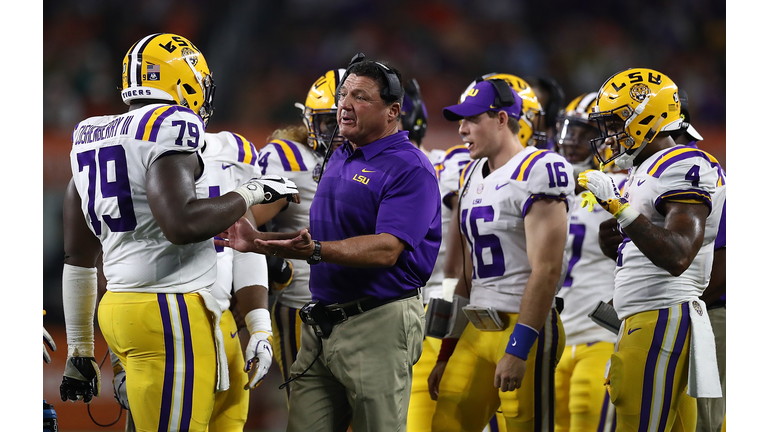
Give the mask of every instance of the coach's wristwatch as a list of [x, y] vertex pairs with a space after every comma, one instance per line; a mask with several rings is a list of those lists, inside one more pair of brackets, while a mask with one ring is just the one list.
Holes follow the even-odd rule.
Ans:
[[321, 260], [321, 244], [318, 240], [313, 240], [314, 242], [314, 251], [311, 257], [305, 261], [309, 264], [312, 265], [318, 264]]

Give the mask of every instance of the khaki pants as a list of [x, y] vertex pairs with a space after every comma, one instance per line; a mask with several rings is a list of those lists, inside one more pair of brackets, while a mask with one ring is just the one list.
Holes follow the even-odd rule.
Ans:
[[723, 395], [721, 398], [701, 398], [697, 399], [697, 423], [696, 432], [721, 432], [724, 421], [726, 406], [726, 307], [707, 311], [712, 325], [715, 338], [716, 357], [718, 365], [719, 376]]
[[[301, 347], [290, 372], [292, 379], [307, 370], [305, 374], [291, 383], [288, 432], [320, 431], [343, 432], [351, 425], [355, 432], [386, 432], [405, 431], [412, 378], [412, 368], [421, 355], [424, 335], [425, 316], [421, 295], [387, 304], [355, 316], [335, 326], [329, 338], [320, 340], [309, 326], [302, 324]], [[314, 362], [318, 352], [322, 347], [322, 352]]]

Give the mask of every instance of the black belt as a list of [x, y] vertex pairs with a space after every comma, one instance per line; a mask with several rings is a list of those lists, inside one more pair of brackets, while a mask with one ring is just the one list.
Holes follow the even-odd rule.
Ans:
[[332, 305], [326, 306], [327, 313], [333, 325], [346, 321], [348, 318], [387, 304], [392, 302], [417, 296], [420, 292], [420, 288], [410, 290], [398, 297], [384, 300], [373, 297], [366, 297], [359, 300], [348, 303]]

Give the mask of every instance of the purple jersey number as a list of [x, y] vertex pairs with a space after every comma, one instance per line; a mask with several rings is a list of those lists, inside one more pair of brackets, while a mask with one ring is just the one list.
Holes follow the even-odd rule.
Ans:
[[112, 232], [125, 232], [135, 230], [137, 222], [133, 205], [125, 151], [121, 145], [101, 148], [98, 153], [98, 162], [97, 164], [96, 149], [78, 153], [77, 158], [80, 173], [88, 166], [88, 213], [95, 235], [101, 235], [101, 223], [95, 211], [97, 172], [99, 179], [102, 199], [111, 198], [116, 198], [120, 216], [115, 218], [109, 215], [102, 215], [104, 221]]
[[563, 284], [563, 288], [571, 287], [573, 283], [573, 278], [571, 274], [572, 269], [581, 257], [582, 249], [586, 232], [586, 226], [583, 224], [574, 224], [570, 224], [570, 233], [574, 236], [571, 248], [571, 257], [569, 261], [568, 269]]
[[[492, 206], [481, 206], [479, 207], [473, 207], [469, 215], [469, 227], [466, 226], [468, 209], [463, 210], [461, 215], [462, 221], [462, 227], [466, 237], [470, 238], [467, 232], [471, 229], [472, 236], [470, 237], [475, 241], [470, 241], [470, 247], [473, 251], [477, 262], [476, 271], [476, 275], [472, 278], [485, 278], [504, 275], [505, 269], [505, 261], [502, 247], [500, 239], [495, 234], [489, 234], [479, 235], [477, 221], [481, 219], [486, 222], [494, 220], [495, 213]], [[483, 249], [490, 249], [491, 255], [491, 263], [485, 263], [483, 259]]]

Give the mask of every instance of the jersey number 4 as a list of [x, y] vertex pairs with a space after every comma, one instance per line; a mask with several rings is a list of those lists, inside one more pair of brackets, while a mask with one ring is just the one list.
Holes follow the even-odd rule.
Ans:
[[125, 150], [121, 145], [99, 148], [98, 155], [95, 149], [82, 152], [77, 155], [77, 159], [80, 173], [87, 167], [88, 171], [88, 213], [93, 230], [96, 235], [101, 235], [101, 219], [95, 212], [96, 186], [100, 185], [101, 198], [116, 198], [120, 216], [116, 218], [106, 214], [100, 216], [112, 232], [125, 232], [134, 230], [137, 225], [132, 199]]

